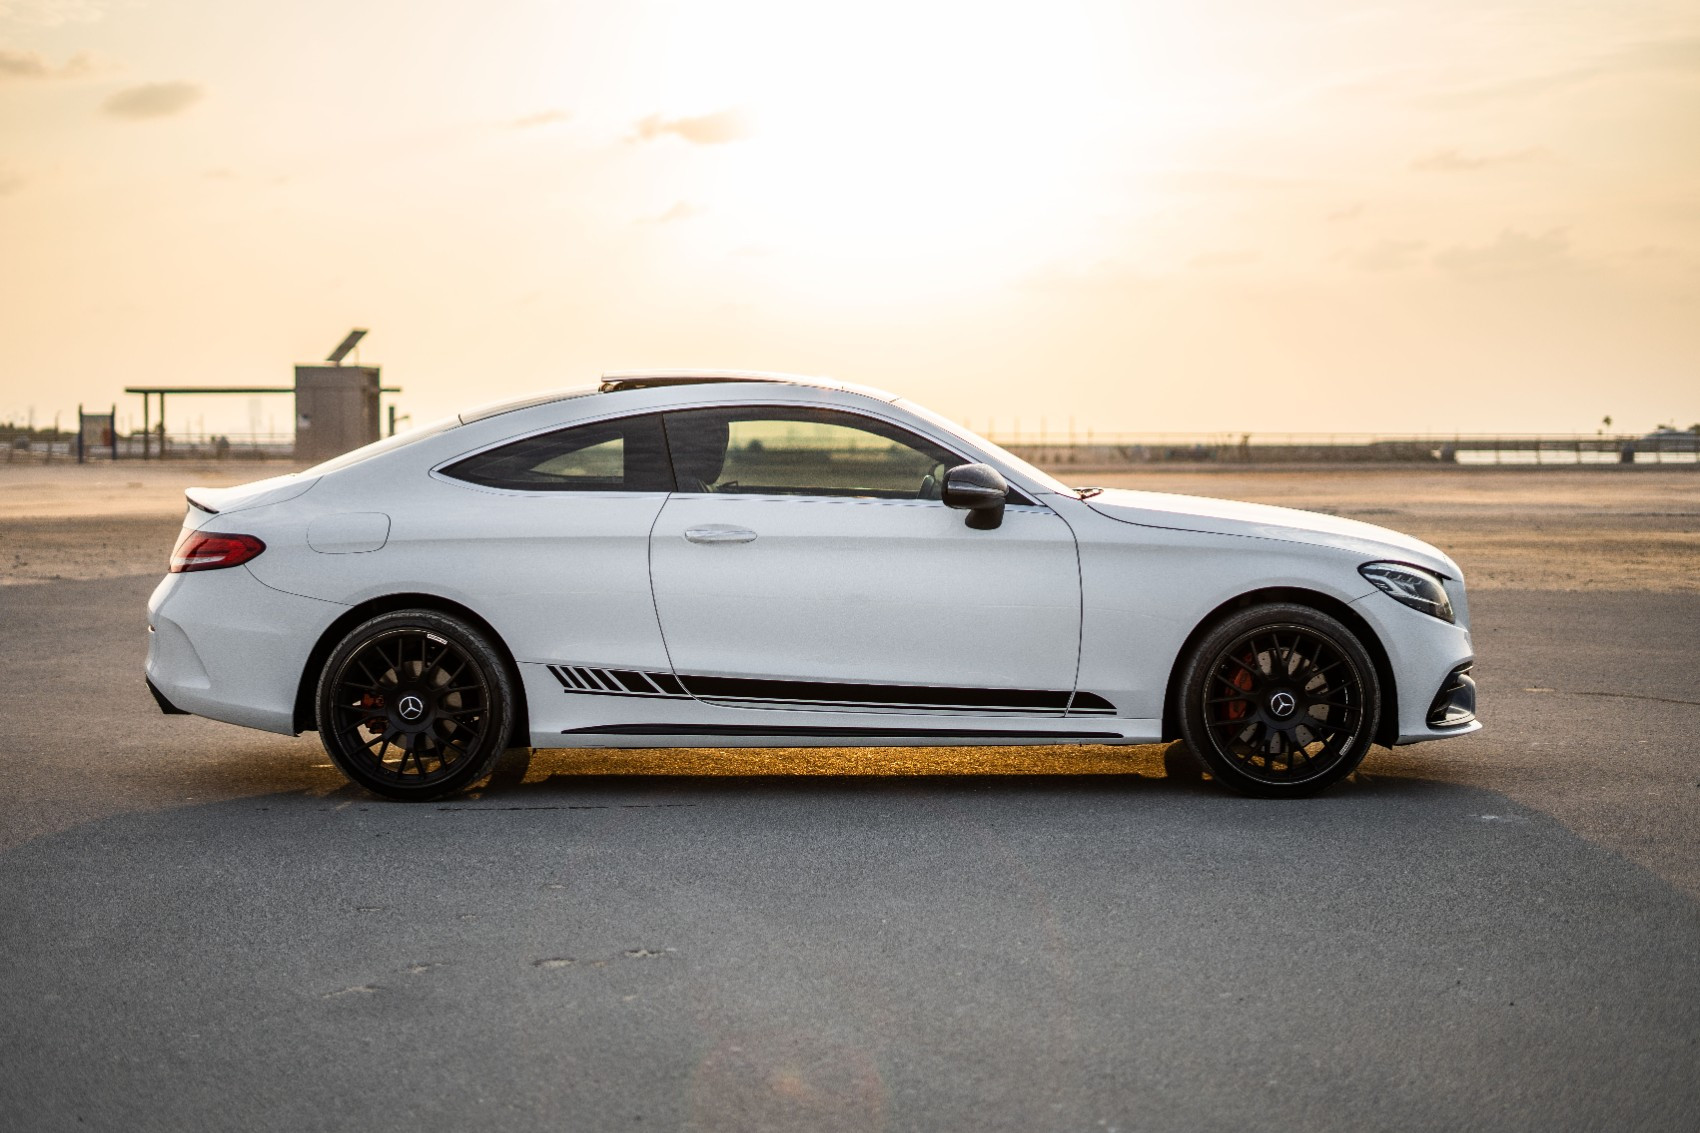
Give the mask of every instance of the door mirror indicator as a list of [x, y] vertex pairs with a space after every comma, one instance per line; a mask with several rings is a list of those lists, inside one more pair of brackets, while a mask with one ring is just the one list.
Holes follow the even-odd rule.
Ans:
[[966, 524], [971, 528], [982, 530], [996, 529], [1001, 525], [1010, 489], [1006, 480], [995, 468], [983, 463], [957, 465], [945, 473], [941, 494], [942, 501], [951, 508], [967, 510]]

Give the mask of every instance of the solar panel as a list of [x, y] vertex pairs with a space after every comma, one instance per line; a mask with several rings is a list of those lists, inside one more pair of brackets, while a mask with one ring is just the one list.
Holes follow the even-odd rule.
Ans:
[[326, 361], [339, 366], [343, 360], [356, 346], [368, 332], [366, 329], [357, 328], [350, 331], [344, 339], [327, 357]]

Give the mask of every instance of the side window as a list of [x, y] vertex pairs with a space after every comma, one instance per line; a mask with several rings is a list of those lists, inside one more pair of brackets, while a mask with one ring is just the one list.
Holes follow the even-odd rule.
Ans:
[[938, 445], [892, 425], [841, 411], [776, 407], [684, 410], [664, 415], [679, 492], [866, 497], [892, 499], [937, 499], [944, 470], [960, 460]]
[[532, 491], [665, 492], [673, 490], [659, 415], [652, 414], [578, 426], [521, 440], [466, 458], [442, 470], [445, 475], [471, 483], [498, 488]]

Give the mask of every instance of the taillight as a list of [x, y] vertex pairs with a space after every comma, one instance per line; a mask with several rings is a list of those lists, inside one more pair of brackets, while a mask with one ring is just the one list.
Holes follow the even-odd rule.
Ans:
[[170, 573], [181, 573], [228, 568], [250, 561], [265, 550], [265, 543], [252, 535], [186, 531], [179, 538], [170, 558]]

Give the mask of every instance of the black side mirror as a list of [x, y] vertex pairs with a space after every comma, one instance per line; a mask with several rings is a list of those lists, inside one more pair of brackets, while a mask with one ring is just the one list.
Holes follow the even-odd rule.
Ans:
[[971, 528], [987, 531], [1001, 526], [1010, 489], [1005, 479], [994, 467], [981, 463], [956, 466], [945, 473], [940, 499], [949, 507], [969, 511], [965, 524]]

